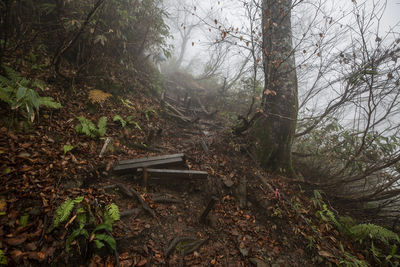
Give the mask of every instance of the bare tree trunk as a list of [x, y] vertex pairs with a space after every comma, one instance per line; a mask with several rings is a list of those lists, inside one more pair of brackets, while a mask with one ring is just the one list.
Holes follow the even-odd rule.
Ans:
[[296, 176], [292, 166], [292, 159], [291, 150], [296, 126], [298, 109], [297, 75], [296, 74], [291, 31], [291, 0], [263, 0], [262, 6], [263, 46], [263, 52], [265, 79], [265, 85], [262, 103], [262, 110], [261, 115], [255, 121], [252, 128], [252, 133], [255, 143], [255, 152], [261, 166], [271, 171], [285, 174], [289, 176]]

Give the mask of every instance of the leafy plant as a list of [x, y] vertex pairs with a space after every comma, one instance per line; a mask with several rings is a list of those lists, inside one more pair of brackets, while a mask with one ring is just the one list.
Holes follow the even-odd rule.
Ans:
[[342, 252], [345, 257], [343, 260], [342, 258], [340, 262], [340, 266], [353, 267], [368, 267], [370, 266], [366, 261], [362, 260], [360, 260], [352, 254], [345, 251], [342, 244], [340, 242], [340, 248]]
[[135, 121], [134, 120], [135, 117], [133, 116], [128, 116], [125, 121], [121, 116], [117, 115], [116, 114], [113, 118], [113, 121], [118, 121], [120, 122], [122, 127], [125, 128], [127, 124], [130, 124], [136, 126], [134, 127], [141, 131], [142, 129], [139, 124]]
[[[400, 239], [397, 234], [381, 226], [368, 223], [356, 224], [352, 218], [347, 216], [337, 219], [334, 213], [328, 209], [327, 204], [325, 204], [319, 191], [314, 191], [314, 200], [317, 204], [316, 207], [320, 207], [321, 210], [317, 210], [317, 215], [325, 222], [336, 228], [341, 232], [364, 245], [366, 257], [371, 259], [371, 261], [381, 264], [393, 266], [400, 266], [400, 255], [396, 255], [397, 249], [397, 245], [400, 244]], [[348, 252], [344, 251], [343, 246], [341, 249], [345, 258], [341, 263], [341, 265], [348, 266], [368, 266], [365, 261], [361, 261]], [[379, 243], [379, 248], [375, 245]]]
[[116, 248], [116, 241], [111, 235], [113, 224], [120, 219], [119, 207], [113, 203], [102, 208], [98, 209], [84, 202], [84, 197], [81, 196], [74, 199], [68, 199], [62, 203], [56, 212], [53, 222], [52, 230], [61, 226], [60, 225], [68, 220], [64, 227], [70, 233], [66, 240], [66, 251], [69, 252], [73, 244], [79, 241], [89, 244], [92, 243], [99, 249], [107, 245], [113, 252]]
[[125, 100], [121, 98], [120, 99], [124, 106], [128, 107], [129, 109], [136, 110], [132, 102], [128, 99]]
[[62, 203], [62, 204], [56, 211], [56, 216], [54, 219], [53, 223], [53, 227], [56, 228], [61, 224], [59, 223], [65, 222], [69, 217], [75, 205], [80, 203], [83, 201], [84, 197], [78, 197], [74, 199], [68, 199]]
[[32, 81], [20, 76], [17, 72], [7, 66], [1, 65], [4, 75], [0, 75], [0, 100], [7, 103], [12, 110], [26, 110], [26, 115], [27, 119], [33, 122], [35, 118], [35, 114], [38, 115], [39, 113], [39, 108], [43, 106], [49, 108], [58, 109], [62, 107], [60, 103], [54, 101], [53, 97], [42, 97], [36, 92], [34, 88], [44, 89], [44, 83], [38, 80], [34, 80]]
[[145, 116], [147, 120], [148, 121], [149, 121], [152, 114], [155, 114], [156, 116], [157, 113], [154, 109], [153, 107], [149, 107], [145, 110], [144, 114], [145, 112]]
[[64, 145], [63, 148], [64, 154], [66, 154], [71, 151], [76, 147], [72, 145]]
[[22, 215], [20, 218], [19, 223], [21, 227], [24, 227], [28, 224], [29, 216], [28, 214], [24, 214], [26, 215]]
[[101, 137], [105, 135], [107, 128], [107, 117], [104, 116], [100, 118], [98, 122], [96, 127], [92, 121], [84, 117], [81, 116], [76, 118], [79, 120], [80, 124], [76, 125], [75, 129], [77, 133], [81, 133], [93, 138], [96, 137]]
[[116, 114], [113, 118], [113, 121], [118, 121], [120, 122], [122, 127], [124, 128], [127, 124], [127, 120], [126, 122], [121, 116], [117, 115]]
[[395, 233], [383, 227], [377, 225], [371, 224], [367, 223], [369, 224], [359, 224], [354, 226], [350, 228], [351, 235], [353, 238], [361, 243], [365, 240], [378, 241], [378, 240], [382, 242], [386, 245], [389, 245], [391, 242], [398, 243], [400, 242], [399, 236]]
[[4, 253], [2, 249], [0, 249], [0, 265], [7, 265], [8, 262], [6, 256], [5, 257]]

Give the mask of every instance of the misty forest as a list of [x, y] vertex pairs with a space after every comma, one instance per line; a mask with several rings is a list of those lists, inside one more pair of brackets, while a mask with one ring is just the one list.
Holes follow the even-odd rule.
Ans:
[[0, 0], [0, 266], [244, 266], [267, 267], [302, 266], [400, 266], [400, 2], [395, 0], [37, 0]]

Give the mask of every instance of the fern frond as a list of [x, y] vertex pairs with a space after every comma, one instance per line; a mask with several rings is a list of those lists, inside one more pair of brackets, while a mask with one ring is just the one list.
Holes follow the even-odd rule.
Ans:
[[7, 86], [3, 87], [0, 83], [0, 100], [5, 102], [9, 104], [13, 103], [12, 102], [12, 95], [13, 89]]
[[85, 237], [86, 239], [89, 238], [89, 235], [86, 229], [85, 229], [77, 228], [79, 229], [75, 229], [67, 239], [66, 244], [66, 251], [69, 252], [70, 248], [70, 244], [79, 236], [81, 235]]
[[98, 122], [98, 127], [97, 131], [99, 136], [101, 136], [101, 137], [105, 135], [107, 126], [107, 117], [104, 116], [100, 118]]
[[359, 224], [350, 228], [351, 234], [355, 239], [362, 242], [363, 240], [367, 239], [378, 240], [382, 242], [387, 245], [391, 242], [400, 242], [399, 236], [395, 233], [383, 227], [377, 225], [371, 224]]
[[107, 244], [108, 244], [110, 248], [114, 251], [116, 250], [116, 242], [114, 238], [109, 235], [105, 234], [96, 234], [95, 236], [95, 240], [98, 240], [103, 241]]
[[84, 197], [85, 196], [78, 196], [80, 197], [76, 197], [74, 200], [74, 203], [77, 204], [81, 203], [83, 201]]
[[111, 232], [112, 230], [112, 225], [108, 223], [103, 223], [105, 224], [100, 224], [96, 226], [97, 227], [93, 230], [93, 234], [94, 233], [101, 230], [106, 230]]
[[86, 118], [81, 116], [76, 118], [79, 120], [80, 124], [78, 124], [75, 128], [76, 132], [85, 134], [90, 137], [95, 137], [96, 130], [97, 130], [93, 122]]
[[2, 68], [4, 72], [6, 77], [11, 81], [21, 80], [21, 77], [18, 72], [17, 72], [11, 68], [7, 66], [3, 65], [1, 65], [1, 69]]
[[70, 199], [67, 199], [67, 200], [63, 202], [56, 212], [56, 216], [53, 223], [54, 228], [58, 227], [60, 223], [61, 223], [67, 220], [69, 217], [73, 209], [75, 204], [74, 200]]
[[113, 118], [113, 121], [119, 121], [124, 129], [124, 127], [125, 127], [127, 123], [121, 116], [117, 115], [116, 114]]
[[93, 103], [100, 103], [100, 104], [107, 100], [108, 98], [112, 96], [111, 94], [104, 92], [100, 90], [94, 89], [89, 91], [89, 100]]
[[111, 219], [112, 223], [114, 223], [116, 221], [120, 220], [120, 214], [118, 206], [116, 204], [112, 203], [106, 207], [106, 212], [108, 217]]
[[99, 240], [95, 239], [93, 240], [95, 243], [97, 248], [100, 249], [105, 246], [104, 243]]
[[62, 105], [54, 100], [52, 97], [40, 97], [39, 100], [39, 104], [40, 106], [44, 106], [49, 108], [58, 109], [62, 107]]

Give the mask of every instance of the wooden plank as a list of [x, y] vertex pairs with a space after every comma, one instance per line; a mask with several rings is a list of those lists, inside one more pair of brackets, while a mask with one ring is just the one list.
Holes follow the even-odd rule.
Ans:
[[117, 172], [121, 173], [125, 172], [134, 171], [138, 168], [142, 168], [152, 166], [156, 166], [160, 167], [165, 166], [173, 166], [180, 165], [184, 162], [182, 158], [171, 158], [169, 159], [156, 160], [127, 164], [119, 165], [114, 168], [114, 171]]
[[[182, 170], [162, 169], [151, 169], [147, 168], [147, 174], [152, 176], [148, 177], [151, 178], [161, 178], [165, 177], [176, 178], [184, 178], [189, 177], [193, 179], [206, 179], [208, 175], [208, 173], [204, 171], [188, 170]], [[140, 172], [143, 172], [143, 168], [140, 168], [136, 171]]]
[[128, 164], [138, 163], [152, 161], [167, 159], [176, 158], [183, 158], [184, 156], [183, 152], [178, 154], [174, 154], [158, 156], [143, 158], [134, 159], [122, 160], [118, 162], [119, 165]]

